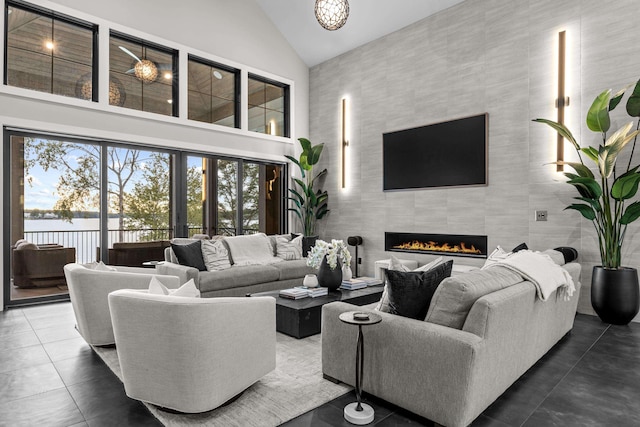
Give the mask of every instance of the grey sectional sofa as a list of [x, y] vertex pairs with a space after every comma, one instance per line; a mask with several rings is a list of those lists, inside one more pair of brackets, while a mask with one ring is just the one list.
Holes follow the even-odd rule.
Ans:
[[[165, 261], [157, 265], [156, 270], [158, 274], [179, 276], [181, 284], [193, 278], [196, 286], [201, 291], [201, 297], [223, 297], [246, 296], [246, 294], [284, 289], [302, 285], [302, 280], [306, 274], [316, 273], [315, 269], [306, 265], [306, 258], [279, 262], [274, 264], [264, 265], [250, 265], [238, 266], [234, 265], [230, 268], [217, 271], [199, 271], [195, 268], [174, 263], [176, 257], [171, 255], [171, 248], [166, 248], [165, 253]], [[188, 239], [181, 239], [179, 243], [189, 243]], [[270, 236], [274, 245], [274, 236]], [[230, 253], [232, 260], [234, 254]]]
[[[568, 302], [558, 297], [556, 292], [546, 301], [538, 300], [533, 284], [501, 267], [475, 271], [445, 279], [434, 296], [426, 319], [443, 319], [442, 312], [459, 311], [464, 305], [438, 295], [445, 285], [456, 283], [467, 297], [472, 299], [477, 285], [494, 285], [495, 290], [473, 301], [468, 301], [467, 313], [462, 313], [462, 329], [378, 312], [384, 318], [380, 324], [364, 327], [364, 365], [363, 390], [442, 425], [453, 427], [468, 425], [569, 331], [573, 328], [580, 287], [579, 281], [580, 264], [570, 263], [565, 266], [572, 276], [577, 290]], [[352, 385], [355, 383], [355, 346], [358, 327], [341, 322], [338, 318], [340, 313], [355, 310], [362, 311], [373, 310], [375, 306], [358, 307], [340, 302], [324, 305], [322, 316], [322, 363], [324, 376]]]

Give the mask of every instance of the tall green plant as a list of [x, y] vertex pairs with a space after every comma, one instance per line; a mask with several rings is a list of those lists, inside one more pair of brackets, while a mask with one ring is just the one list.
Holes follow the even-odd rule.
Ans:
[[313, 236], [315, 233], [316, 222], [324, 217], [329, 211], [327, 203], [328, 195], [326, 191], [317, 190], [313, 187], [319, 179], [327, 174], [327, 169], [323, 170], [314, 176], [313, 171], [314, 167], [319, 161], [325, 144], [312, 145], [308, 139], [302, 138], [298, 138], [302, 151], [298, 159], [288, 155], [284, 156], [297, 165], [300, 171], [302, 179], [294, 178], [295, 188], [289, 188], [290, 195], [287, 199], [293, 202], [293, 207], [288, 208], [295, 213], [301, 222], [304, 236]]
[[[640, 119], [636, 125], [636, 130], [632, 131], [633, 121], [624, 125], [607, 137], [611, 124], [610, 114], [620, 103], [629, 86], [612, 95], [612, 90], [606, 90], [597, 96], [587, 113], [586, 122], [589, 129], [601, 135], [602, 143], [596, 148], [591, 146], [581, 147], [567, 127], [556, 122], [544, 119], [537, 119], [533, 121], [548, 124], [573, 145], [578, 154], [580, 162], [553, 162], [571, 167], [576, 173], [565, 172], [569, 184], [575, 187], [579, 194], [575, 199], [581, 202], [572, 204], [566, 208], [579, 211], [585, 219], [592, 221], [598, 236], [602, 267], [616, 269], [621, 266], [621, 251], [628, 225], [640, 218], [640, 200], [629, 203], [636, 195], [640, 182], [640, 165], [632, 167], [632, 161], [640, 126]], [[626, 109], [629, 116], [635, 118], [640, 117], [640, 79], [626, 103]], [[631, 155], [623, 173], [618, 175], [616, 169], [618, 155], [633, 140]], [[598, 177], [585, 165], [582, 154], [596, 166]]]

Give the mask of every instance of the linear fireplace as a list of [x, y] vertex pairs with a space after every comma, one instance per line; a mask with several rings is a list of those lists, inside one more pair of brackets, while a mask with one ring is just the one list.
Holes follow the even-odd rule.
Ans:
[[487, 236], [477, 235], [428, 234], [426, 233], [407, 233], [385, 232], [385, 250], [387, 251], [444, 255], [483, 258], [487, 258]]

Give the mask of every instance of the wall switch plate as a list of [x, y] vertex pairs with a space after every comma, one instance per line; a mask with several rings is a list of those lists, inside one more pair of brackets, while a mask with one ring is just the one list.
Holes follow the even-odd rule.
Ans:
[[547, 221], [547, 217], [548, 215], [546, 210], [536, 210], [535, 213], [535, 220], [538, 221]]

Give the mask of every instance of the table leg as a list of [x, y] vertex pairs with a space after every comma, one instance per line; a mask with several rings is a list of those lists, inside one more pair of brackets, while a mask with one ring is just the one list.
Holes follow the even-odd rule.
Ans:
[[363, 409], [361, 403], [362, 403], [362, 399], [361, 395], [362, 391], [363, 365], [363, 341], [362, 326], [358, 325], [359, 330], [358, 333], [356, 353], [356, 390], [357, 404], [356, 411], [362, 411]]
[[372, 407], [362, 402], [362, 386], [363, 372], [364, 350], [364, 344], [363, 339], [362, 326], [358, 325], [359, 329], [356, 347], [356, 371], [355, 390], [357, 401], [346, 406], [344, 410], [344, 416], [347, 421], [353, 424], [360, 425], [370, 424], [374, 419], [374, 411]]

